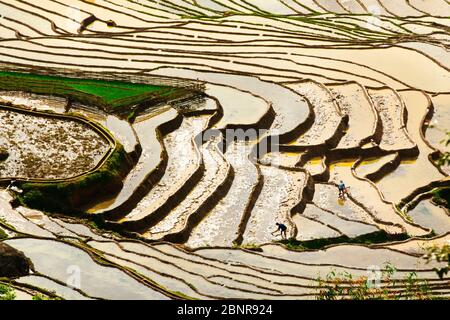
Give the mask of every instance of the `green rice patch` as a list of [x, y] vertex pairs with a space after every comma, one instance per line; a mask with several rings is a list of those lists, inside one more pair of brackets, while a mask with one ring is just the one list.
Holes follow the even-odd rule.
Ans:
[[100, 107], [113, 108], [128, 106], [140, 103], [153, 98], [164, 97], [169, 93], [176, 91], [177, 89], [167, 86], [127, 83], [129, 82], [69, 78], [54, 76], [50, 76], [13, 72], [0, 72], [0, 90], [18, 91], [22, 91], [39, 94], [46, 94], [67, 97], [79, 102], [92, 104]]

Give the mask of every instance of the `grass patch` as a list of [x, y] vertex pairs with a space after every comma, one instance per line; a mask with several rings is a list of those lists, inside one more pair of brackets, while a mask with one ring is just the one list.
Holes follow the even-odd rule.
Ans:
[[383, 243], [393, 241], [400, 241], [408, 239], [410, 237], [408, 235], [403, 233], [401, 234], [391, 235], [382, 230], [371, 233], [359, 236], [354, 238], [350, 238], [346, 236], [342, 236], [333, 238], [326, 238], [303, 241], [300, 241], [292, 238], [290, 239], [278, 241], [280, 243], [284, 244], [288, 249], [293, 250], [321, 249], [325, 247], [330, 245], [347, 243], [350, 244], [365, 244], [367, 245], [372, 244]]
[[24, 183], [20, 186], [23, 191], [18, 197], [21, 204], [31, 208], [49, 212], [60, 212], [77, 213], [77, 205], [85, 200], [84, 197], [99, 195], [108, 190], [108, 186], [114, 185], [121, 181], [123, 172], [123, 168], [127, 166], [126, 153], [123, 146], [119, 145], [116, 149], [100, 169], [92, 173], [67, 182], [55, 183]]
[[257, 244], [242, 244], [244, 245], [233, 244], [234, 249], [235, 248], [239, 248], [248, 250], [258, 252], [263, 252], [262, 248]]
[[55, 297], [48, 297], [42, 294], [37, 294], [32, 297], [32, 300], [38, 301], [49, 300], [62, 300], [61, 298]]
[[4, 284], [0, 283], [0, 300], [15, 300], [16, 297], [15, 290], [9, 286]]
[[433, 295], [428, 282], [419, 278], [415, 272], [411, 272], [403, 279], [398, 280], [394, 276], [398, 270], [393, 266], [387, 263], [384, 269], [372, 270], [368, 270], [370, 276], [355, 276], [347, 272], [340, 272], [332, 271], [323, 279], [319, 277], [316, 281], [318, 282], [316, 297], [317, 300], [421, 300], [440, 299]]
[[0, 229], [0, 240], [4, 240], [8, 238], [8, 236], [5, 231], [1, 228]]
[[450, 210], [450, 187], [444, 187], [442, 188], [438, 188], [437, 190], [433, 191], [433, 202], [434, 202], [439, 205], [441, 205], [445, 207]]
[[162, 97], [166, 97], [178, 90], [168, 86], [162, 86], [130, 83], [119, 81], [111, 81], [84, 79], [69, 78], [61, 77], [2, 71], [0, 74], [0, 89], [11, 91], [23, 91], [38, 94], [43, 94], [59, 96], [70, 98], [75, 101], [109, 109], [115, 109], [119, 107], [125, 107], [141, 103], [148, 100]]

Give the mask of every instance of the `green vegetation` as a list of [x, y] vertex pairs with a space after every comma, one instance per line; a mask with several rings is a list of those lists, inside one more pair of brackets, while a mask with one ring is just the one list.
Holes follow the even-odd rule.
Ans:
[[[405, 279], [399, 280], [393, 278], [397, 269], [388, 263], [383, 270], [379, 270], [378, 274], [379, 278], [376, 280], [376, 270], [368, 270], [372, 276], [361, 276], [356, 278], [351, 274], [347, 272], [338, 273], [332, 270], [323, 280], [320, 276], [317, 279], [318, 284], [316, 296], [317, 300], [340, 300], [344, 299], [357, 300], [419, 300], [438, 299], [438, 297], [433, 297], [429, 285], [427, 281], [418, 279], [417, 274], [413, 272], [408, 274]], [[442, 246], [434, 245], [426, 249], [427, 253], [424, 257], [429, 261], [445, 262], [448, 264], [441, 268], [433, 268], [442, 280], [450, 271], [450, 245], [446, 244]]]
[[[339, 273], [332, 271], [323, 279], [319, 277], [316, 281], [319, 283], [316, 296], [316, 300], [342, 300], [346, 299], [351, 300], [423, 300], [434, 299], [431, 295], [430, 289], [427, 281], [418, 279], [417, 274], [413, 272], [408, 274], [406, 278], [402, 280], [397, 280], [393, 277], [397, 270], [392, 265], [387, 264], [384, 269], [378, 272], [379, 279], [376, 279], [377, 273], [371, 273], [376, 277], [361, 276], [356, 278], [347, 272]], [[402, 288], [398, 287], [402, 284]]]
[[437, 188], [437, 189], [433, 191], [433, 197], [432, 199], [435, 204], [444, 206], [445, 207], [448, 209], [450, 209], [450, 188], [448, 187], [444, 187], [442, 188]]
[[4, 284], [0, 283], [0, 300], [14, 300], [16, 297], [15, 290], [9, 286]]
[[4, 230], [9, 230], [17, 232], [17, 231], [14, 227], [7, 223], [7, 222], [4, 218], [0, 218], [0, 228], [2, 228]]
[[60, 298], [56, 297], [55, 298], [44, 296], [46, 295], [38, 294], [37, 294], [32, 297], [32, 300], [42, 301], [43, 300], [61, 300]]
[[258, 252], [263, 252], [262, 247], [261, 249], [260, 245], [254, 244], [249, 243], [247, 244], [240, 245], [236, 243], [234, 243], [233, 246], [235, 248], [239, 248], [248, 250]]
[[49, 76], [12, 72], [0, 72], [0, 90], [32, 92], [31, 93], [52, 95], [66, 97], [78, 102], [97, 106], [105, 109], [110, 108], [126, 107], [144, 102], [153, 99], [168, 96], [176, 91], [173, 87], [130, 83], [118, 81], [111, 81], [69, 78], [54, 76]]
[[113, 153], [97, 171], [66, 182], [54, 183], [24, 183], [20, 186], [23, 191], [18, 197], [21, 204], [31, 208], [49, 212], [58, 212], [77, 213], [77, 203], [84, 201], [83, 197], [96, 196], [108, 191], [108, 187], [115, 186], [121, 182], [124, 168], [129, 165], [123, 146], [119, 145]]
[[330, 245], [337, 244], [347, 243], [354, 244], [371, 244], [382, 243], [392, 241], [400, 241], [408, 239], [410, 237], [405, 233], [399, 234], [391, 235], [382, 230], [371, 233], [359, 236], [354, 238], [350, 238], [346, 236], [342, 236], [334, 238], [326, 238], [303, 241], [299, 241], [293, 238], [279, 241], [281, 243], [285, 245], [288, 249], [293, 250], [320, 249]]
[[[437, 164], [440, 166], [446, 166], [450, 165], [450, 152], [445, 152], [438, 160]], [[446, 146], [449, 146], [450, 144], [450, 131], [449, 131], [447, 132], [446, 133], [446, 137], [445, 139], [440, 142]]]
[[0, 161], [6, 160], [9, 155], [7, 151], [8, 150], [6, 150], [2, 148], [0, 148]]
[[[437, 188], [437, 189], [433, 191], [433, 202], [439, 205], [441, 205], [447, 208], [448, 209], [450, 209], [450, 188], [448, 187], [445, 187], [441, 188]], [[438, 159], [437, 164], [439, 166], [449, 166], [450, 164], [450, 152], [446, 152]], [[446, 138], [440, 142], [446, 146], [450, 146], [450, 131], [449, 131], [447, 132], [446, 133]]]
[[1, 228], [0, 229], [0, 240], [4, 240], [8, 238], [8, 236], [5, 231]]
[[38, 294], [34, 296], [33, 295], [32, 300], [39, 300], [37, 301], [44, 300], [52, 300], [47, 297], [43, 295], [39, 294]]
[[424, 256], [428, 261], [429, 262], [435, 260], [433, 261], [442, 262], [447, 262], [447, 266], [440, 268], [436, 268], [434, 269], [440, 278], [442, 279], [449, 273], [450, 269], [450, 244], [446, 244], [441, 247], [440, 247], [436, 245], [430, 247], [426, 249], [428, 253]]

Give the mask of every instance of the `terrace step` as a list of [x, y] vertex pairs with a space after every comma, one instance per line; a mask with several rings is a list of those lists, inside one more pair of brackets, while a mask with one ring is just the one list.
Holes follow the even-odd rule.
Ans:
[[[49, 237], [51, 238], [60, 236], [63, 237], [77, 237], [77, 235], [71, 231], [60, 224], [58, 220], [50, 217], [40, 211], [34, 210], [28, 208], [22, 207], [18, 207], [13, 209], [15, 213], [20, 215], [30, 222], [51, 233], [53, 235]], [[17, 230], [20, 232], [24, 232], [25, 230], [18, 228]], [[7, 221], [14, 217], [7, 215], [9, 216]], [[28, 231], [24, 233], [29, 233]]]
[[306, 80], [298, 83], [291, 83], [285, 86], [290, 88], [300, 95], [307, 99], [313, 110], [314, 121], [311, 127], [301, 136], [288, 144], [280, 146], [280, 150], [285, 151], [301, 151], [306, 150], [315, 154], [323, 152], [326, 148], [328, 149], [336, 146], [341, 138], [344, 130], [348, 121], [348, 115], [343, 115], [336, 104], [329, 90], [323, 85], [317, 82], [310, 80]]
[[281, 142], [287, 142], [295, 138], [304, 131], [311, 125], [310, 109], [305, 99], [290, 89], [275, 83], [260, 80], [256, 77], [242, 75], [197, 71], [188, 69], [174, 68], [161, 68], [151, 72], [152, 75], [162, 75], [204, 81], [210, 84], [227, 86], [237, 88], [242, 91], [248, 92], [257, 97], [264, 99], [273, 109], [275, 113], [275, 118], [267, 135], [273, 134], [279, 136]]
[[407, 130], [409, 135], [418, 147], [419, 155], [414, 160], [406, 159], [391, 173], [375, 183], [387, 201], [400, 205], [408, 200], [413, 198], [420, 193], [431, 190], [435, 184], [444, 184], [445, 174], [439, 171], [430, 160], [430, 155], [437, 152], [425, 142], [423, 132], [424, 126], [424, 122], [431, 118], [433, 109], [430, 98], [420, 91], [406, 90], [399, 93], [402, 100], [407, 110], [408, 115]]
[[349, 118], [348, 125], [348, 129], [346, 133], [335, 148], [335, 152], [340, 153], [350, 153], [373, 140], [377, 141], [380, 133], [379, 128], [379, 120], [378, 115], [369, 97], [365, 88], [361, 85], [357, 83], [351, 82], [351, 83], [331, 85], [327, 85], [342, 113], [346, 114]]
[[334, 229], [322, 222], [311, 218], [305, 215], [301, 214], [295, 214], [293, 217], [293, 222], [296, 224], [298, 232], [295, 239], [299, 241], [306, 241], [316, 239], [333, 238], [337, 238], [343, 234], [339, 231]]
[[[429, 121], [425, 121], [423, 125], [424, 134], [426, 142], [432, 147], [437, 150], [442, 154], [445, 154], [445, 152], [450, 152], [450, 146], [445, 146], [442, 142], [446, 137], [444, 128], [450, 128], [450, 111], [447, 106], [450, 105], [450, 94], [439, 94], [431, 97], [433, 108], [433, 115], [431, 119], [426, 119]], [[447, 176], [450, 175], [450, 165], [442, 165], [440, 168], [442, 172], [446, 174]]]
[[312, 157], [307, 153], [301, 155], [298, 162], [297, 162], [296, 166], [301, 167], [308, 171], [311, 175], [315, 182], [327, 181], [329, 174], [327, 164], [327, 160], [326, 156]]
[[159, 222], [173, 210], [191, 190], [193, 190], [204, 174], [205, 167], [196, 142], [193, 140], [206, 129], [211, 115], [206, 116], [190, 117], [184, 117], [182, 124], [177, 130], [167, 135], [164, 139], [164, 144], [168, 158], [168, 162], [163, 176], [154, 186], [150, 191], [124, 219], [118, 222], [127, 230], [134, 231], [140, 231], [145, 230]]
[[[376, 226], [370, 224], [364, 223], [354, 220], [346, 219], [339, 215], [331, 211], [321, 208], [316, 205], [308, 204], [305, 209], [301, 214], [307, 218], [321, 223], [336, 231], [341, 235], [344, 235], [350, 238], [375, 232], [379, 230]], [[302, 231], [301, 226], [296, 226], [300, 233]], [[323, 239], [324, 237], [322, 235], [318, 237]]]
[[[260, 283], [269, 284], [269, 281], [253, 276], [249, 270], [239, 273], [229, 271], [230, 267], [222, 263], [212, 263], [202, 258], [193, 256], [190, 258], [191, 254], [181, 252], [168, 245], [147, 247], [137, 244], [120, 242], [120, 248], [113, 247], [109, 244], [99, 243], [90, 243], [97, 249], [108, 254], [117, 258], [127, 260], [151, 270], [153, 275], [158, 274], [160, 279], [167, 285], [177, 285], [178, 289], [183, 289], [185, 295], [195, 290], [194, 296], [199, 296], [218, 299], [229, 298], [245, 297], [249, 299], [274, 298], [283, 296], [280, 291], [270, 287], [260, 285]], [[184, 289], [180, 283], [183, 282], [192, 288], [189, 290], [184, 284]], [[121, 261], [116, 260], [118, 264]]]
[[445, 234], [450, 232], [450, 211], [442, 206], [438, 206], [432, 203], [430, 199], [425, 199], [420, 202], [413, 208], [408, 210], [407, 214], [414, 222], [420, 225], [433, 230], [435, 234], [440, 235]]
[[[194, 287], [196, 296], [201, 295], [208, 298], [243, 297], [253, 299], [259, 296], [268, 299], [277, 299], [295, 296], [300, 297], [307, 293], [310, 280], [270, 271], [256, 269], [202, 257], [194, 252], [188, 252], [169, 244], [147, 245], [140, 243], [123, 242], [117, 243], [121, 250], [108, 244], [90, 242], [95, 248], [120, 258], [134, 261], [152, 272], [153, 277], [159, 277], [163, 282], [168, 284], [175, 279], [189, 284], [200, 283]], [[183, 293], [187, 294], [188, 289], [184, 287]], [[172, 286], [167, 288], [173, 290]], [[217, 291], [212, 291], [215, 287]]]
[[110, 299], [156, 299], [167, 300], [168, 296], [155, 286], [152, 288], [139, 281], [120, 269], [109, 266], [104, 266], [99, 264], [86, 252], [75, 245], [53, 240], [35, 239], [27, 238], [5, 240], [5, 242], [16, 249], [23, 251], [26, 256], [30, 258], [36, 271], [65, 284], [68, 278], [67, 273], [70, 269], [73, 274], [78, 270], [82, 270], [82, 287], [84, 292], [91, 297]]
[[0, 133], [3, 138], [2, 145], [8, 150], [9, 156], [4, 160], [0, 162], [0, 179], [21, 179], [46, 181], [54, 179], [66, 179], [79, 176], [96, 168], [111, 151], [114, 146], [102, 131], [85, 119], [72, 116], [61, 115], [48, 112], [32, 111], [21, 107], [0, 105]]
[[[238, 266], [245, 266], [259, 272], [268, 272], [295, 278], [301, 278], [309, 282], [317, 280], [319, 274], [322, 279], [332, 270], [338, 273], [346, 271], [357, 277], [367, 275], [367, 265], [383, 266], [386, 261], [392, 261], [401, 266], [395, 275], [395, 279], [405, 279], [408, 273], [417, 271], [420, 278], [437, 280], [437, 276], [424, 259], [399, 252], [393, 250], [363, 246], [351, 245], [331, 246], [323, 250], [304, 251], [300, 252], [290, 251], [278, 245], [263, 245], [262, 252], [234, 249], [212, 248], [201, 249], [194, 252], [202, 257]], [[311, 287], [307, 292], [311, 295], [315, 290]], [[445, 284], [447, 280], [439, 281], [440, 284]], [[403, 282], [402, 286], [407, 284]]]
[[38, 237], [46, 237], [50, 238], [55, 237], [52, 233], [41, 227], [36, 225], [28, 219], [24, 217], [21, 213], [16, 210], [14, 210], [11, 204], [13, 197], [6, 191], [0, 189], [0, 219], [13, 228], [18, 232], [21, 233]]
[[120, 192], [114, 199], [103, 202], [90, 209], [90, 212], [103, 215], [109, 220], [113, 220], [123, 216], [126, 211], [132, 209], [136, 204], [160, 178], [163, 172], [165, 165], [165, 156], [161, 140], [165, 134], [168, 134], [180, 125], [181, 117], [173, 108], [167, 108], [154, 113], [149, 116], [138, 117], [133, 125], [142, 149], [141, 155], [138, 162], [125, 179], [123, 183], [123, 187]]
[[192, 231], [186, 245], [192, 248], [204, 246], [232, 246], [234, 241], [238, 238], [241, 226], [252, 206], [252, 199], [254, 195], [258, 191], [261, 178], [255, 165], [250, 161], [249, 156], [252, 144], [240, 141], [236, 141], [229, 145], [224, 156], [234, 170], [234, 178], [229, 191], [208, 214]]
[[372, 181], [376, 181], [381, 179], [385, 176], [393, 171], [399, 166], [401, 161], [399, 153], [395, 152], [381, 157], [365, 158], [361, 159], [357, 164], [355, 168], [355, 174], [357, 177], [364, 178], [368, 179]]
[[[426, 252], [426, 248], [433, 246], [442, 246], [446, 244], [450, 241], [450, 233], [446, 233], [446, 234], [435, 237], [430, 239], [426, 239], [426, 240], [418, 238], [406, 240], [402, 242], [388, 244], [386, 247], [403, 253], [418, 257], [421, 257], [428, 252]], [[373, 247], [378, 247], [382, 245], [377, 245]]]
[[330, 166], [330, 177], [329, 182], [338, 185], [341, 180], [345, 182], [346, 186], [350, 187], [349, 192], [351, 199], [371, 214], [375, 222], [379, 223], [380, 228], [386, 224], [385, 230], [389, 233], [395, 234], [405, 232], [411, 235], [417, 236], [429, 234], [429, 230], [424, 229], [419, 226], [409, 223], [397, 212], [392, 204], [387, 202], [382, 199], [380, 192], [376, 186], [368, 180], [359, 178], [354, 173], [354, 166], [357, 160], [349, 160], [351, 161], [332, 163]]
[[379, 147], [382, 151], [389, 152], [397, 151], [402, 156], [412, 156], [418, 153], [417, 145], [410, 138], [406, 129], [407, 114], [406, 113], [405, 107], [399, 95], [392, 89], [386, 88], [376, 90], [372, 89], [368, 90], [369, 95], [381, 120], [382, 126], [382, 135]]
[[260, 167], [263, 178], [263, 186], [259, 195], [255, 203], [243, 234], [243, 244], [260, 244], [273, 241], [273, 236], [271, 233], [276, 229], [275, 222], [280, 222], [288, 225], [288, 232], [287, 237], [293, 237], [296, 233], [296, 228], [291, 218], [294, 209], [300, 206], [307, 192], [310, 176], [305, 172], [300, 169], [296, 170], [287, 168], [260, 165]]
[[137, 134], [132, 125], [128, 121], [121, 119], [116, 116], [112, 115], [107, 115], [105, 122], [105, 126], [123, 146], [125, 150], [128, 154], [131, 154], [134, 158], [138, 159], [141, 153], [141, 146], [138, 139]]
[[222, 85], [206, 84], [205, 89], [205, 93], [210, 96], [215, 98], [219, 102], [222, 109], [223, 115], [219, 121], [214, 126], [214, 128], [241, 128], [243, 129], [268, 128], [273, 120], [273, 110], [269, 104], [264, 99], [249, 92], [229, 86]]
[[42, 288], [50, 292], [54, 292], [57, 296], [67, 300], [92, 300], [92, 298], [88, 297], [85, 293], [75, 290], [67, 286], [50, 279], [44, 276], [30, 275], [31, 276], [22, 277], [16, 280], [17, 283], [22, 284], [30, 285], [35, 287]]
[[[63, 274], [59, 275], [56, 270], [65, 270], [65, 266], [73, 261], [63, 261], [52, 252], [65, 252], [78, 261], [78, 265], [89, 271], [89, 277], [104, 279], [114, 273], [115, 278], [108, 280], [107, 288], [95, 288], [88, 284], [83, 284], [83, 296], [93, 298], [97, 297], [113, 299], [124, 290], [134, 289], [133, 296], [138, 295], [141, 299], [154, 298], [154, 290], [146, 291], [142, 286], [152, 287], [152, 283], [158, 283], [165, 292], [177, 292], [187, 297], [206, 299], [242, 298], [253, 299], [315, 298], [316, 288], [310, 284], [315, 281], [319, 275], [325, 275], [332, 270], [339, 272], [348, 271], [357, 276], [367, 274], [367, 265], [382, 265], [386, 261], [394, 261], [399, 268], [393, 278], [402, 279], [411, 271], [417, 272], [420, 278], [431, 279], [433, 286], [444, 285], [448, 282], [437, 280], [437, 276], [432, 269], [437, 263], [428, 264], [419, 256], [383, 248], [351, 245], [332, 246], [326, 249], [301, 252], [290, 251], [278, 245], [264, 245], [261, 252], [236, 249], [209, 248], [188, 252], [171, 244], [149, 244], [133, 241], [88, 241], [85, 250], [92, 248], [108, 262], [112, 262], [115, 268], [98, 266], [93, 268], [86, 253], [72, 246], [55, 241], [26, 238], [22, 239], [7, 240], [21, 248], [25, 248], [35, 264], [38, 271], [48, 279], [56, 279], [61, 285]], [[36, 253], [50, 248], [59, 246], [58, 250], [49, 251], [44, 259], [53, 263], [45, 265]], [[128, 267], [128, 275], [124, 278], [119, 268]], [[128, 276], [139, 272], [139, 282]], [[399, 280], [398, 285], [402, 288], [408, 284]], [[45, 288], [55, 287], [54, 284], [41, 285]], [[423, 240], [425, 246], [431, 244], [431, 240]], [[416, 243], [413, 248], [418, 248]]]
[[143, 235], [147, 239], [155, 240], [160, 239], [176, 243], [185, 242], [188, 238], [192, 230], [204, 217], [210, 210], [214, 208], [221, 199], [226, 196], [229, 189], [234, 179], [234, 170], [226, 160], [217, 145], [223, 138], [220, 134], [211, 139], [200, 147], [200, 151], [203, 161], [205, 167], [203, 176], [193, 189], [163, 220], [147, 230]]
[[[351, 199], [347, 199], [345, 202], [338, 200], [338, 191], [336, 186], [328, 184], [315, 184], [315, 191], [312, 203], [320, 210], [335, 214], [338, 217], [351, 222], [358, 222], [366, 226], [370, 226], [370, 232], [378, 231], [380, 229], [384, 230], [389, 233], [392, 232], [391, 226], [377, 222], [375, 218], [364, 208], [359, 205]], [[368, 231], [368, 228], [362, 228], [367, 231]]]

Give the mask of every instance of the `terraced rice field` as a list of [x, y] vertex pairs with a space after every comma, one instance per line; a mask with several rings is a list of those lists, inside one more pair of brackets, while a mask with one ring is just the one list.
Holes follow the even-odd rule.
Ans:
[[8, 152], [8, 157], [0, 163], [0, 178], [54, 179], [68, 178], [79, 175], [94, 168], [111, 148], [107, 140], [85, 122], [63, 119], [55, 117], [42, 117], [37, 114], [32, 115], [0, 106], [0, 147]]
[[[11, 72], [2, 72], [0, 75], [0, 88], [6, 90], [15, 89], [34, 93], [50, 93], [57, 95], [68, 97], [81, 102], [92, 100], [97, 100], [99, 105], [104, 107], [115, 108], [119, 106], [124, 106], [136, 104], [147, 99], [156, 92], [171, 90], [169, 87], [148, 85], [133, 85], [121, 82], [107, 82], [99, 80], [92, 80], [76, 79], [48, 76]], [[15, 84], [20, 83], [19, 89]], [[49, 92], [48, 87], [52, 88]]]
[[[439, 188], [450, 188], [449, 166], [438, 166], [435, 160], [449, 149], [442, 142], [450, 125], [450, 6], [448, 1], [326, 0], [234, 0], [203, 0], [137, 1], [131, 0], [59, 1], [12, 0], [0, 3], [0, 104], [20, 106], [23, 113], [0, 107], [0, 157], [5, 149], [9, 156], [0, 160], [0, 178], [62, 180], [82, 174], [97, 166], [112, 147], [95, 129], [79, 122], [61, 120], [57, 117], [77, 114], [108, 130], [117, 142], [123, 145], [132, 167], [123, 177], [120, 190], [78, 210], [84, 219], [67, 218], [62, 211], [47, 215], [38, 210], [11, 204], [13, 191], [0, 189], [0, 227], [9, 237], [2, 241], [24, 252], [34, 262], [33, 274], [13, 280], [15, 288], [24, 291], [23, 298], [42, 288], [66, 299], [315, 299], [318, 279], [333, 270], [365, 276], [371, 266], [395, 265], [401, 291], [408, 285], [402, 280], [412, 271], [429, 283], [433, 296], [449, 298], [450, 280], [438, 278], [433, 269], [443, 264], [424, 260], [424, 246], [450, 242], [450, 211], [432, 200], [432, 192]], [[81, 271], [81, 283], [76, 286], [67, 282], [67, 271], [74, 266]], [[161, 101], [154, 94], [168, 95], [175, 88], [195, 93]], [[288, 241], [274, 233], [277, 221], [286, 224]], [[339, 200], [337, 186], [342, 180], [349, 187], [347, 197]], [[63, 79], [49, 92], [48, 84], [56, 79]], [[93, 228], [91, 221], [101, 222], [103, 229]], [[117, 107], [127, 111], [119, 116], [113, 109]], [[75, 99], [86, 94], [90, 99]]]

